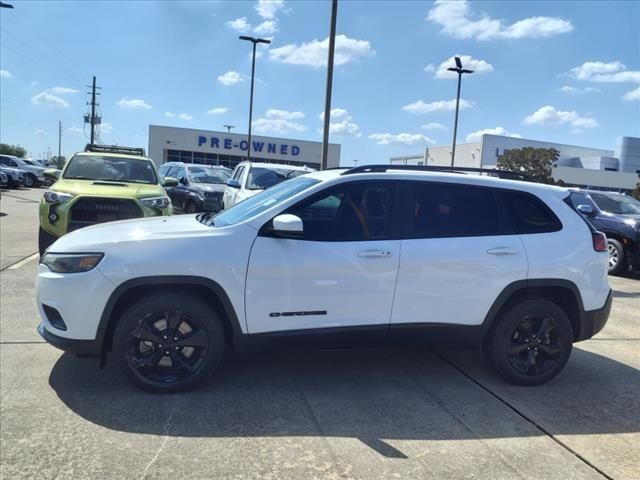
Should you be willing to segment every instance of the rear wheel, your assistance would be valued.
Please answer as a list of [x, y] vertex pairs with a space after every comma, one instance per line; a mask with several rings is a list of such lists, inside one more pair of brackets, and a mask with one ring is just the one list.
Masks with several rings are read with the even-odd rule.
[[566, 365], [572, 349], [573, 333], [569, 318], [563, 310], [553, 302], [543, 299], [525, 300], [512, 307], [498, 321], [490, 337], [487, 352], [495, 368], [506, 380], [519, 385], [536, 385], [544, 383], [555, 377]]
[[624, 246], [616, 239], [608, 239], [608, 248], [609, 258], [608, 269], [608, 273], [612, 275], [623, 273], [627, 270], [628, 266], [625, 256]]
[[176, 392], [191, 388], [206, 378], [220, 362], [224, 345], [223, 329], [217, 313], [208, 305], [195, 296], [178, 293], [159, 293], [144, 297], [129, 308], [122, 317], [114, 334], [114, 352], [119, 363], [126, 376], [136, 385], [147, 390], [157, 392]]

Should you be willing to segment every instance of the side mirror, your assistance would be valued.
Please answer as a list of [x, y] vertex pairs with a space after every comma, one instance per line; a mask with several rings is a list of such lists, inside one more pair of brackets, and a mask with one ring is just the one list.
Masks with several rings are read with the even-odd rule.
[[301, 235], [303, 232], [303, 222], [298, 216], [290, 214], [283, 214], [275, 217], [272, 222], [273, 225], [272, 232], [289, 236], [292, 235]]
[[174, 187], [178, 185], [178, 180], [172, 177], [165, 177], [163, 180], [163, 186], [168, 187]]
[[236, 188], [240, 188], [240, 184], [238, 180], [234, 179], [230, 179], [226, 182], [229, 187]]
[[186, 185], [188, 184], [188, 182], [186, 178], [187, 177], [181, 177], [179, 180], [179, 184]]
[[49, 179], [54, 180], [58, 180], [60, 176], [61, 171], [56, 169], [47, 169], [43, 171], [43, 176]]
[[585, 215], [592, 216], [595, 212], [595, 211], [592, 205], [580, 204], [582, 205], [578, 205], [577, 210], [581, 213]]

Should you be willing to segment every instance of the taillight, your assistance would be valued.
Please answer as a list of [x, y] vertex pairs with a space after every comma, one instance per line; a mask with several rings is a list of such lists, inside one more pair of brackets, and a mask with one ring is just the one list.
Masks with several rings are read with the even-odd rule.
[[593, 246], [594, 250], [600, 252], [604, 252], [608, 250], [607, 245], [607, 239], [605, 234], [601, 232], [597, 231], [593, 231], [592, 234]]

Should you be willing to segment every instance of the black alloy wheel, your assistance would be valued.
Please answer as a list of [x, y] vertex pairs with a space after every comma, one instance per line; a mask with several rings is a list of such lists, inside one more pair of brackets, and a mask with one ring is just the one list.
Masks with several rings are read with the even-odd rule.
[[220, 361], [224, 345], [223, 330], [216, 312], [208, 305], [196, 297], [178, 293], [148, 295], [128, 309], [117, 326], [114, 336], [114, 350], [124, 372], [136, 385], [148, 390], [158, 392], [175, 392], [190, 388], [207, 376]]
[[32, 174], [30, 173], [26, 175], [24, 179], [24, 185], [29, 188], [31, 188], [35, 186], [37, 182], [37, 181], [36, 177]]
[[557, 375], [565, 366], [571, 353], [573, 341], [573, 331], [569, 318], [562, 308], [547, 299], [529, 299], [513, 306], [495, 324], [486, 346], [487, 353], [494, 366], [503, 377], [509, 381], [521, 385], [536, 385], [547, 382]]

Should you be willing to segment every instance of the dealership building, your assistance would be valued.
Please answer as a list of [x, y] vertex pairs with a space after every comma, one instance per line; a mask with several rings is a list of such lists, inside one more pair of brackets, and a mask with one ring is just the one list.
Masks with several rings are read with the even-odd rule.
[[[149, 155], [158, 166], [167, 162], [179, 162], [219, 165], [233, 168], [240, 162], [247, 159], [248, 142], [245, 134], [150, 125], [149, 130]], [[277, 163], [309, 167], [319, 170], [321, 162], [322, 143], [292, 139], [252, 135], [251, 159], [256, 162]], [[327, 163], [328, 168], [339, 166], [341, 146], [337, 144], [329, 144]]]
[[[559, 153], [559, 159], [554, 163], [553, 176], [556, 181], [562, 180], [567, 185], [587, 188], [622, 191], [633, 190], [640, 181], [640, 138], [630, 137], [622, 137], [616, 151], [592, 148], [497, 135], [484, 134], [479, 141], [456, 145], [455, 165], [461, 167], [496, 168], [498, 157], [512, 149], [519, 149], [527, 147], [550, 149], [554, 147]], [[451, 145], [428, 147], [423, 154], [391, 157], [390, 163], [397, 164], [449, 166], [451, 162]]]

